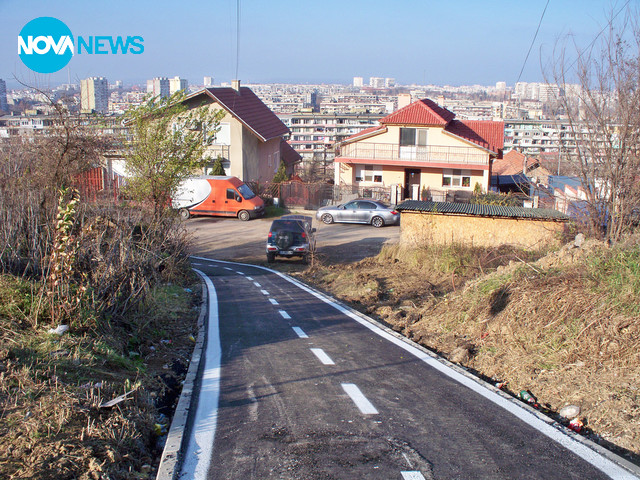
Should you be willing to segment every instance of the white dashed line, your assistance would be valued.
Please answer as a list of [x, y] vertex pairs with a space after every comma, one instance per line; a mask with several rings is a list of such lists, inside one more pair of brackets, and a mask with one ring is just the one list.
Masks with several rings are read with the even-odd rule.
[[200, 263], [198, 263], [192, 262], [192, 265], [199, 266], [204, 266], [204, 264]]
[[245, 277], [245, 278], [250, 281], [253, 281], [253, 278], [248, 276]]
[[279, 310], [280, 315], [285, 319], [291, 319], [291, 318], [287, 312], [283, 310]]
[[240, 271], [239, 271], [234, 272], [240, 275], [244, 275], [246, 274]]
[[425, 480], [425, 478], [420, 471], [402, 471], [401, 474], [403, 478], [403, 480]]
[[269, 292], [265, 290], [261, 290], [261, 293], [266, 296], [270, 295], [269, 294]]
[[253, 282], [253, 283], [256, 287], [261, 288], [261, 285], [257, 282]]
[[312, 353], [320, 360], [323, 365], [336, 365], [333, 361], [322, 349], [318, 348], [311, 348]]
[[234, 271], [232, 269], [228, 267], [224, 267], [224, 269], [230, 271]]
[[299, 338], [309, 338], [308, 336], [300, 327], [294, 326], [292, 328]]
[[279, 303], [277, 302], [278, 301], [272, 298], [270, 298], [269, 301], [274, 305], [279, 305]]
[[376, 414], [380, 413], [377, 410], [369, 401], [355, 384], [341, 384], [343, 389], [356, 405], [362, 413], [366, 415]]

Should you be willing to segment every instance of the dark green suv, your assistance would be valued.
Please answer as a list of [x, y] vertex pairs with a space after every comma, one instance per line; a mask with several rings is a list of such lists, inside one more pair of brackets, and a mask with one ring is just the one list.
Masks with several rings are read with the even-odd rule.
[[300, 215], [287, 215], [273, 221], [268, 236], [266, 247], [267, 262], [272, 263], [277, 256], [285, 257], [289, 258], [294, 257], [301, 257], [306, 263], [309, 257], [315, 250], [315, 235], [316, 229], [312, 227], [312, 217]]

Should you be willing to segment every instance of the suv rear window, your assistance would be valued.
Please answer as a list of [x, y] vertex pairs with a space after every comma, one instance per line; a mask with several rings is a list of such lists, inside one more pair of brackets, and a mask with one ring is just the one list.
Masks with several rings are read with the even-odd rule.
[[275, 231], [282, 230], [297, 232], [304, 232], [304, 228], [299, 221], [289, 220], [275, 220], [272, 224], [271, 231]]

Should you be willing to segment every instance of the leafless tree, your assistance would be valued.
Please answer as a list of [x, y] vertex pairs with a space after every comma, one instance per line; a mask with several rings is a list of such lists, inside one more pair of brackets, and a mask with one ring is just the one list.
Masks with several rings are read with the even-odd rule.
[[587, 223], [593, 234], [611, 242], [616, 242], [637, 223], [637, 214], [640, 204], [640, 33], [636, 11], [627, 10], [610, 13], [607, 25], [586, 48], [580, 48], [573, 42], [559, 45], [554, 52], [551, 83], [556, 83], [560, 88], [559, 104], [566, 115], [569, 127], [561, 139], [561, 150], [567, 153], [569, 161], [574, 165], [582, 183]]

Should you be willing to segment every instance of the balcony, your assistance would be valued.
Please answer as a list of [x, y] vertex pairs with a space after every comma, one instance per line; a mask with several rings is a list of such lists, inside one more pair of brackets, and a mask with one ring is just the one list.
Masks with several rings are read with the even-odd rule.
[[434, 146], [402, 146], [395, 144], [356, 142], [351, 144], [341, 145], [339, 153], [339, 157], [351, 159], [372, 160], [409, 163], [416, 162], [443, 164], [480, 165], [484, 166], [488, 165], [489, 154], [472, 147]]

